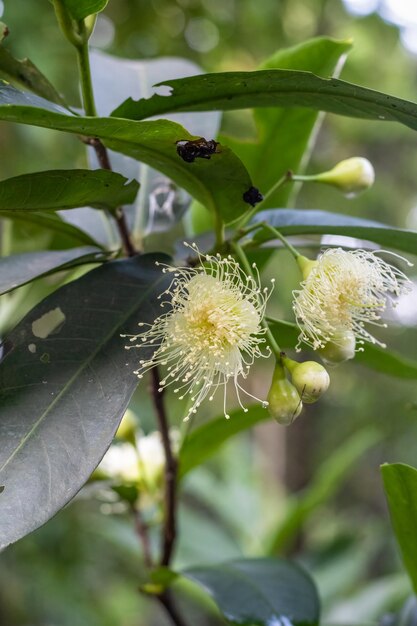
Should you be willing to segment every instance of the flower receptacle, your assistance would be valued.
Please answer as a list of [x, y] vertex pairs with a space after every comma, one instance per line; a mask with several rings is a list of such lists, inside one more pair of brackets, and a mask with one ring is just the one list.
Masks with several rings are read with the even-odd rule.
[[273, 375], [271, 386], [267, 397], [268, 403], [268, 410], [271, 416], [279, 423], [283, 425], [290, 425], [300, 414], [303, 407], [301, 399], [297, 390], [293, 384], [287, 378], [285, 369], [282, 363], [277, 363]]
[[356, 341], [354, 333], [351, 331], [346, 331], [335, 336], [333, 340], [326, 343], [324, 347], [318, 350], [320, 356], [325, 363], [331, 365], [342, 363], [355, 357]]

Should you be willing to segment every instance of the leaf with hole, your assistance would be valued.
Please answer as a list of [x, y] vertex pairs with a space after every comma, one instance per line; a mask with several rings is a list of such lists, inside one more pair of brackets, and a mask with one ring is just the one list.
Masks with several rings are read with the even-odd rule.
[[[102, 117], [108, 116], [113, 109], [124, 99], [130, 96], [135, 98], [148, 97], [155, 92], [153, 85], [163, 79], [183, 77], [201, 73], [202, 69], [190, 60], [173, 57], [168, 57], [149, 59], [129, 59], [117, 57], [93, 49], [90, 54], [91, 71], [98, 115]], [[132, 236], [140, 238], [145, 233], [168, 230], [183, 216], [190, 203], [190, 196], [177, 188], [168, 178], [145, 164], [112, 151], [109, 156], [114, 170], [129, 178], [135, 178], [141, 181], [141, 189], [133, 206], [125, 208], [126, 218], [132, 225]], [[182, 125], [192, 134], [210, 139], [216, 137], [219, 129], [221, 112], [211, 112], [209, 113], [184, 113], [167, 116], [167, 118]], [[97, 166], [97, 160], [94, 152], [90, 147], [89, 156], [93, 166]], [[211, 215], [205, 210], [206, 215]]]
[[209, 159], [198, 159], [193, 163], [185, 163], [177, 153], [177, 141], [197, 139], [177, 123], [164, 120], [141, 122], [111, 118], [83, 118], [64, 114], [54, 105], [36, 96], [22, 93], [8, 85], [0, 85], [0, 119], [54, 129], [81, 135], [101, 138], [108, 148], [134, 158], [165, 174], [192, 195], [210, 210], [221, 215], [224, 222], [231, 222], [237, 219], [249, 208], [243, 199], [243, 195], [252, 184], [249, 174], [243, 164], [230, 149], [222, 145], [218, 147], [218, 152]]
[[116, 117], [140, 120], [151, 116], [184, 111], [235, 110], [248, 108], [271, 107], [302, 107], [360, 119], [388, 121], [396, 121], [417, 130], [417, 104], [384, 93], [369, 89], [334, 78], [322, 78], [310, 72], [290, 70], [273, 69], [248, 72], [229, 72], [205, 74], [188, 78], [164, 81], [158, 85], [170, 88], [170, 95], [154, 95], [150, 98], [135, 102], [129, 99], [122, 104], [111, 114]]
[[[225, 141], [244, 162], [257, 186], [265, 195], [288, 169], [299, 174], [306, 164], [321, 123], [322, 116], [316, 111], [305, 108], [276, 106], [272, 108], [256, 108], [253, 113], [258, 137], [254, 141], [225, 137]], [[318, 37], [292, 47], [280, 50], [262, 64], [261, 69], [285, 69], [310, 71], [319, 75], [329, 76], [340, 71], [345, 57], [351, 46], [351, 41], [340, 41], [325, 37]], [[295, 187], [291, 185], [285, 185], [267, 197], [262, 207], [285, 206], [291, 193]]]
[[166, 288], [166, 278], [155, 265], [155, 261], [168, 261], [164, 255], [144, 255], [130, 259], [110, 262], [59, 289], [34, 308], [5, 339], [3, 346], [3, 359], [0, 365], [0, 484], [5, 486], [0, 502], [0, 549], [14, 542], [44, 523], [69, 501], [83, 485], [99, 462], [110, 443], [137, 383], [134, 373], [139, 358], [137, 350], [125, 350], [126, 339], [121, 338], [120, 333], [136, 333], [138, 321], [152, 322], [159, 308], [158, 294]]

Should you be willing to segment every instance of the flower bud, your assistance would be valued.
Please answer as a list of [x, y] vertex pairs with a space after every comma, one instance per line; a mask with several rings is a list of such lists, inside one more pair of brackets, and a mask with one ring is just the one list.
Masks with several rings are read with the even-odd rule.
[[322, 394], [326, 392], [330, 383], [330, 378], [326, 369], [320, 364], [314, 361], [307, 361], [300, 363], [285, 356], [283, 359], [285, 366], [291, 373], [291, 379], [293, 384], [297, 390], [303, 402], [310, 404], [315, 402], [320, 398]]
[[131, 409], [127, 409], [122, 419], [118, 429], [115, 436], [117, 440], [127, 441], [135, 445], [136, 432], [138, 428], [137, 418]]
[[331, 185], [337, 188], [349, 197], [353, 197], [364, 191], [373, 185], [375, 177], [374, 169], [370, 161], [361, 157], [354, 157], [339, 162], [332, 170], [310, 177], [310, 180]]
[[318, 264], [316, 260], [312, 260], [302, 255], [299, 255], [296, 259], [298, 265], [303, 277], [303, 280], [306, 280], [314, 266]]
[[303, 406], [297, 390], [293, 384], [287, 379], [284, 368], [281, 363], [277, 363], [274, 372], [271, 386], [267, 397], [268, 403], [268, 410], [271, 416], [279, 423], [283, 425], [289, 425], [298, 417], [302, 410]]
[[351, 331], [345, 331], [334, 337], [334, 339], [326, 344], [323, 348], [319, 349], [318, 351], [323, 361], [327, 364], [331, 364], [335, 365], [354, 358], [355, 354], [356, 343], [355, 334]]

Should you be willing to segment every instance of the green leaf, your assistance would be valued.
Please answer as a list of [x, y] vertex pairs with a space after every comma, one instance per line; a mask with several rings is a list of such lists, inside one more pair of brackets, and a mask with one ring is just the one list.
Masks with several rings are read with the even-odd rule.
[[218, 450], [223, 443], [237, 434], [252, 427], [259, 422], [270, 418], [268, 411], [261, 406], [253, 405], [246, 413], [242, 410], [232, 412], [229, 421], [222, 416], [206, 423], [192, 431], [184, 441], [181, 448], [179, 456], [179, 476], [182, 477], [194, 468], [203, 463]]
[[393, 527], [401, 552], [403, 561], [411, 581], [415, 593], [417, 593], [417, 535], [416, 531], [417, 519], [417, 470], [409, 465], [399, 463], [382, 465], [381, 469], [385, 492], [389, 507]]
[[[10, 334], [3, 344], [4, 357], [0, 365], [0, 484], [5, 486], [0, 505], [1, 524], [0, 549], [12, 543], [46, 522], [76, 494], [99, 462], [110, 443], [137, 383], [137, 378], [133, 373], [139, 358], [137, 350], [126, 350], [121, 333], [136, 333], [138, 321], [153, 322], [158, 307], [157, 295], [167, 287], [166, 278], [155, 265], [155, 260], [167, 262], [165, 255], [145, 255], [126, 260], [112, 261], [59, 289], [34, 308]], [[146, 348], [144, 359], [151, 354]]]
[[4, 294], [33, 280], [51, 273], [74, 267], [78, 265], [90, 263], [100, 263], [104, 261], [108, 258], [108, 254], [104, 253], [96, 248], [88, 247], [81, 248], [73, 248], [69, 250], [47, 251], [18, 254], [0, 258], [0, 295]]
[[[363, 352], [357, 352], [355, 356], [355, 362], [380, 372], [388, 375], [406, 379], [417, 379], [417, 361], [402, 356], [396, 353], [372, 344], [366, 344]], [[292, 348], [296, 345], [299, 332], [297, 325], [290, 322], [279, 320], [271, 320], [271, 330], [282, 348]]]
[[28, 59], [18, 60], [2, 45], [0, 45], [0, 77], [12, 82], [15, 82], [25, 89], [28, 89], [34, 93], [52, 102], [65, 106], [65, 102], [50, 82], [35, 65]]
[[[278, 229], [284, 235], [317, 234], [330, 234], [348, 236], [373, 241], [387, 247], [392, 247], [407, 253], [416, 254], [417, 250], [417, 232], [393, 227], [378, 222], [320, 210], [271, 209], [271, 210], [262, 211], [256, 215], [254, 222], [266, 222]], [[263, 242], [273, 239], [273, 235], [259, 229], [252, 238], [257, 242]]]
[[57, 214], [52, 212], [39, 212], [17, 211], [10, 212], [2, 211], [0, 217], [9, 219], [13, 221], [17, 221], [36, 225], [42, 228], [50, 230], [60, 235], [63, 240], [62, 246], [68, 243], [71, 247], [75, 243], [91, 246], [100, 247], [100, 244], [84, 231], [65, 221]]
[[128, 182], [126, 178], [117, 173], [105, 170], [81, 170], [51, 170], [22, 175], [0, 181], [0, 211], [34, 211], [68, 209], [86, 206], [102, 209], [114, 209], [123, 204], [133, 203], [140, 185], [134, 180]]
[[90, 15], [96, 14], [101, 11], [107, 6], [108, 0], [62, 0], [63, 5], [65, 6], [72, 17], [77, 20], [81, 20]]
[[131, 99], [127, 100], [111, 114], [116, 117], [140, 120], [151, 116], [180, 111], [229, 110], [264, 107], [300, 107], [325, 111], [354, 118], [375, 120], [396, 121], [417, 130], [417, 104], [337, 79], [321, 78], [309, 72], [286, 70], [260, 70], [252, 72], [229, 72], [201, 75], [180, 79], [163, 81], [157, 85], [171, 88], [170, 95], [154, 95], [147, 100], [143, 99], [136, 102]]
[[336, 492], [340, 489], [350, 472], [355, 469], [355, 465], [362, 455], [379, 441], [381, 437], [377, 431], [369, 428], [356, 433], [334, 451], [328, 457], [319, 468], [311, 482], [303, 491], [289, 499], [286, 513], [271, 539], [268, 553], [273, 554], [279, 553], [283, 548], [287, 548], [310, 515], [321, 506], [327, 504]]
[[235, 221], [250, 207], [243, 201], [243, 194], [252, 184], [248, 173], [242, 162], [225, 146], [219, 146], [219, 152], [212, 156], [210, 160], [198, 159], [192, 163], [185, 163], [177, 154], [176, 141], [196, 139], [177, 123], [164, 120], [141, 122], [111, 118], [84, 118], [67, 115], [64, 110], [36, 96], [24, 94], [8, 85], [0, 85], [0, 119], [101, 138], [107, 147], [143, 162], [165, 174], [186, 190], [209, 209], [220, 214], [226, 222]]
[[320, 604], [315, 585], [307, 573], [298, 565], [282, 559], [241, 559], [204, 567], [197, 567], [183, 571], [182, 574], [202, 587], [213, 599], [228, 622], [242, 626], [278, 626], [282, 625], [305, 626], [319, 624]]
[[[90, 59], [92, 79], [98, 115], [102, 117], [107, 116], [121, 101], [130, 96], [141, 97], [148, 97], [154, 92], [153, 85], [163, 78], [176, 78], [198, 74], [203, 71], [199, 66], [189, 60], [173, 57], [167, 57], [135, 60], [112, 56], [97, 50], [90, 50]], [[120, 154], [112, 153], [110, 157], [112, 169], [128, 177], [137, 178], [141, 183], [141, 189], [133, 207], [124, 207], [128, 221], [133, 224], [132, 236], [141, 238], [144, 231], [148, 234], [153, 231], [158, 232], [172, 229], [174, 223], [182, 218], [192, 199], [186, 194], [173, 188], [168, 180], [157, 171]], [[221, 116], [221, 112], [177, 114], [172, 116], [172, 120], [184, 126], [191, 134], [200, 135], [208, 139], [217, 138]], [[203, 206], [202, 211], [209, 220], [212, 216]], [[95, 156], [90, 148], [91, 161], [95, 162]], [[155, 211], [155, 199], [159, 205], [160, 211]]]
[[[313, 131], [317, 135], [318, 113], [304, 108], [276, 108], [255, 109], [254, 116], [258, 138], [255, 142], [227, 138], [226, 142], [242, 160], [248, 168], [253, 179], [264, 194], [268, 192], [282, 175], [289, 170], [300, 173], [301, 167], [306, 165], [306, 151], [312, 149], [311, 139]], [[319, 37], [293, 47], [280, 50], [262, 65], [262, 69], [285, 69], [309, 71], [319, 75], [330, 76], [341, 67], [342, 59], [351, 47], [350, 41], [339, 41], [324, 37]], [[285, 206], [294, 187], [285, 184], [281, 189], [269, 196], [262, 207]]]

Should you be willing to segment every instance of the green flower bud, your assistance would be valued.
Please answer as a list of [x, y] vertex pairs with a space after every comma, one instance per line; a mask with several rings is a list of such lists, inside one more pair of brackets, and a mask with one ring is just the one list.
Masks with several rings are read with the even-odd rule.
[[290, 371], [292, 382], [300, 395], [303, 402], [310, 404], [316, 402], [328, 388], [330, 383], [330, 378], [326, 369], [320, 364], [314, 361], [307, 361], [299, 363], [285, 356], [284, 355], [283, 360], [286, 368]]
[[310, 177], [315, 182], [323, 183], [331, 185], [339, 189], [349, 197], [353, 197], [364, 191], [372, 186], [375, 178], [375, 174], [373, 166], [367, 159], [360, 157], [353, 157], [338, 163], [332, 170]]
[[268, 409], [271, 416], [279, 423], [283, 425], [289, 425], [298, 417], [302, 410], [303, 406], [297, 390], [293, 384], [287, 379], [285, 370], [281, 363], [277, 363], [274, 372], [270, 389], [267, 397], [268, 403]]
[[353, 331], [346, 331], [341, 333], [331, 341], [327, 343], [324, 347], [318, 350], [319, 353], [323, 361], [327, 364], [331, 364], [335, 365], [354, 358], [355, 355], [356, 341]]
[[317, 265], [317, 261], [309, 259], [303, 255], [299, 255], [296, 259], [298, 265], [303, 277], [303, 280], [306, 280], [314, 266]]
[[129, 409], [127, 409], [122, 419], [118, 429], [115, 436], [117, 440], [127, 441], [135, 445], [136, 433], [138, 428], [138, 424], [137, 419], [134, 413]]

